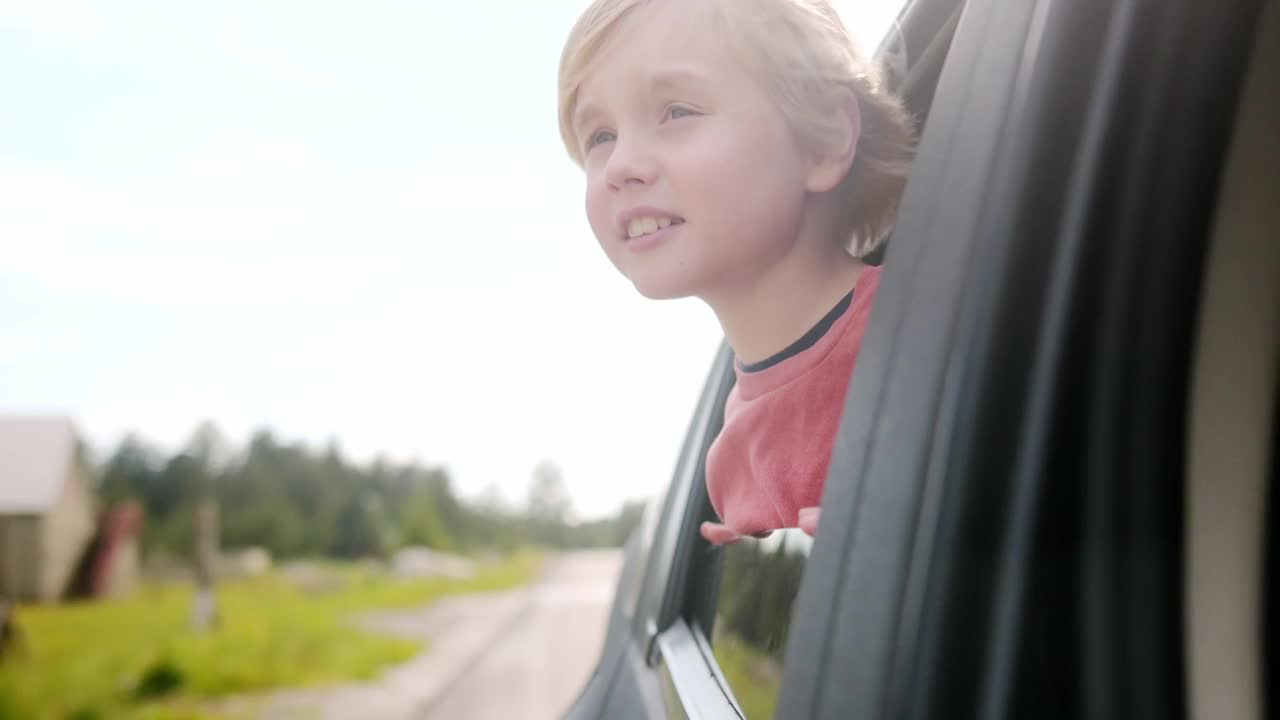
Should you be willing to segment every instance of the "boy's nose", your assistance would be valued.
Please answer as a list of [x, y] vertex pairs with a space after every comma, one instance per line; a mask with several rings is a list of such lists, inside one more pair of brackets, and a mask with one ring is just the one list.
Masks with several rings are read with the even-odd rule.
[[606, 179], [611, 189], [618, 191], [630, 186], [652, 184], [657, 177], [657, 163], [644, 144], [633, 140], [629, 141], [620, 138], [615, 144], [606, 165]]

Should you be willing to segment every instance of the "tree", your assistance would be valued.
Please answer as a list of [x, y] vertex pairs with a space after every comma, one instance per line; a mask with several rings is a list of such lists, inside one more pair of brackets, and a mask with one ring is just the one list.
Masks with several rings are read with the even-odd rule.
[[569, 528], [567, 523], [571, 510], [571, 502], [559, 468], [548, 460], [535, 467], [527, 501], [527, 536], [533, 542], [562, 548], [569, 544]]
[[403, 506], [400, 521], [402, 544], [407, 545], [423, 545], [438, 549], [449, 549], [453, 546], [449, 538], [449, 533], [430, 490], [424, 488], [414, 492]]
[[150, 512], [148, 492], [154, 484], [158, 466], [162, 464], [154, 450], [145, 445], [138, 436], [131, 434], [125, 437], [115, 452], [108, 460], [101, 476], [100, 495], [108, 504], [128, 499], [142, 500]]
[[315, 449], [296, 443], [284, 443], [266, 429], [256, 431], [245, 448], [233, 448], [210, 421], [196, 427], [180, 453], [161, 455], [135, 436], [127, 437], [102, 468], [99, 495], [109, 504], [129, 499], [139, 499], [147, 513], [144, 550], [162, 549], [170, 553], [194, 558], [196, 506], [205, 500], [219, 505], [221, 545], [229, 549], [260, 545], [279, 558], [313, 555], [356, 557], [382, 554], [406, 543], [463, 551], [482, 547], [508, 550], [530, 542], [559, 547], [597, 547], [621, 544], [639, 519], [643, 504], [628, 503], [617, 516], [579, 523], [572, 522], [572, 503], [559, 467], [549, 461], [536, 465], [526, 496], [518, 508], [504, 501], [495, 487], [476, 501], [463, 503], [455, 493], [446, 468], [397, 463], [385, 458], [362, 466], [344, 458], [335, 440]]
[[365, 495], [354, 497], [342, 510], [338, 515], [334, 542], [330, 549], [333, 555], [345, 558], [355, 558], [384, 555], [389, 548], [388, 532], [390, 528], [385, 508], [377, 495], [370, 493]]
[[231, 443], [211, 420], [205, 420], [196, 427], [188, 441], [183, 453], [202, 465], [208, 473], [216, 473], [225, 470], [229, 465], [234, 457], [234, 451]]
[[559, 469], [555, 464], [549, 461], [544, 461], [535, 468], [527, 502], [527, 511], [530, 519], [537, 523], [552, 524], [563, 524], [568, 517], [572, 504]]

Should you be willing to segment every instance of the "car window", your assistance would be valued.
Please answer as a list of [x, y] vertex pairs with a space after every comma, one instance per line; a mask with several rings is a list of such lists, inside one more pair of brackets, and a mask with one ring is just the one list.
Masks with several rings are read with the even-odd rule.
[[719, 587], [710, 639], [712, 652], [724, 679], [746, 718], [773, 718], [781, 686], [783, 657], [791, 621], [792, 609], [813, 540], [797, 528], [775, 532], [764, 539], [748, 539], [722, 549]]
[[[797, 528], [776, 531], [764, 538], [748, 538], [720, 548], [707, 548], [711, 559], [693, 560], [693, 572], [708, 571], [709, 583], [694, 592], [692, 622], [695, 639], [709, 647], [714, 666], [710, 668], [745, 719], [774, 718], [782, 686], [784, 656], [792, 621], [792, 611], [814, 539]], [[909, 64], [907, 42], [894, 23], [910, 0], [891, 0], [879, 3], [837, 2], [833, 4], [862, 47], [882, 49], [878, 59], [893, 84], [903, 83]], [[936, 28], [924, 22], [948, 43], [955, 24]], [[937, 76], [945, 46], [923, 74]], [[913, 110], [921, 111], [920, 98], [933, 94], [931, 85], [919, 91]], [[957, 13], [948, 7], [948, 16]]]
[[[778, 530], [763, 538], [749, 538], [724, 546], [710, 546], [696, 533], [700, 521], [720, 521], [705, 492], [704, 456], [720, 426], [714, 422], [702, 448], [699, 470], [683, 530], [691, 535], [676, 551], [675, 570], [667, 595], [674, 615], [659, 614], [653, 655], [663, 676], [664, 702], [670, 717], [721, 717], [728, 710], [726, 700], [734, 703], [743, 718], [774, 718], [780, 698], [786, 648], [793, 619], [792, 614], [814, 539], [797, 528]], [[871, 3], [836, 0], [832, 3], [863, 49], [881, 48], [877, 62], [883, 66], [886, 85], [903, 96], [913, 113], [923, 118], [954, 27], [945, 20], [958, 14], [957, 3], [941, 2], [934, 8], [944, 17], [923, 19], [916, 28], [918, 37], [907, 38], [894, 21], [912, 6], [912, 0], [887, 0]], [[909, 75], [914, 54], [932, 59], [917, 78]], [[724, 367], [726, 388], [734, 381], [731, 368]], [[724, 396], [715, 409], [722, 415]]]

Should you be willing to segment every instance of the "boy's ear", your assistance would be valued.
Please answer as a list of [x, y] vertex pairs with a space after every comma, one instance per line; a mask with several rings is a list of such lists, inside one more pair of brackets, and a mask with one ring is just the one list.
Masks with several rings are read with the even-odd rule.
[[861, 114], [858, 101], [854, 93], [846, 88], [837, 88], [828, 94], [823, 104], [824, 111], [831, 120], [828, 135], [823, 142], [815, 147], [813, 160], [806, 183], [806, 188], [809, 192], [820, 193], [835, 189], [846, 177], [854, 160], [861, 132]]

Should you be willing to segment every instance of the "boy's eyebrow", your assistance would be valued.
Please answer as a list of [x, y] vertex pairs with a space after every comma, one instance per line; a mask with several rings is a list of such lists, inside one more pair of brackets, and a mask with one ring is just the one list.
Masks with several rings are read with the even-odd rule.
[[651, 89], [655, 90], [668, 89], [693, 85], [705, 85], [708, 78], [705, 74], [692, 69], [680, 67], [673, 67], [661, 70], [654, 73], [650, 82]]
[[589, 103], [579, 103], [575, 109], [571, 121], [571, 128], [576, 135], [580, 135], [584, 124], [594, 116], [600, 114], [600, 110], [596, 106]]

